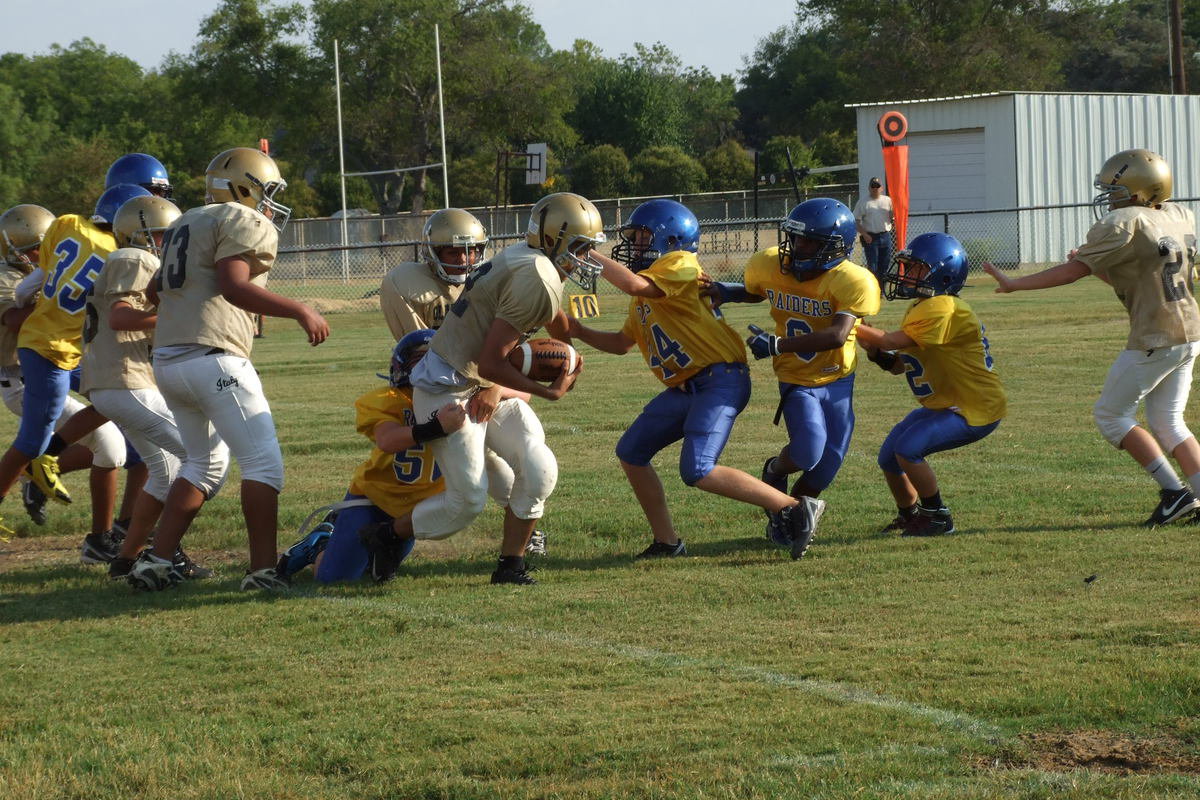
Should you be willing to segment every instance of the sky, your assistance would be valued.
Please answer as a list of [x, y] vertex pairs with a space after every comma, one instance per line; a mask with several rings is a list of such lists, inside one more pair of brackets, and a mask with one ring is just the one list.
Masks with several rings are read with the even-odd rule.
[[[731, 3], [696, 0], [522, 0], [542, 27], [552, 48], [567, 49], [579, 37], [595, 43], [608, 58], [632, 52], [635, 42], [666, 44], [686, 66], [705, 66], [715, 74], [736, 74], [743, 66], [743, 57], [752, 53], [761, 38], [794, 20], [795, 0], [741, 0]], [[186, 54], [191, 48], [201, 21], [220, 5], [219, 0], [32, 0], [3, 0], [6, 30], [21, 34], [7, 37], [0, 51], [34, 54], [47, 52], [52, 44], [66, 45], [85, 36], [150, 68], [157, 67], [170, 50]]]

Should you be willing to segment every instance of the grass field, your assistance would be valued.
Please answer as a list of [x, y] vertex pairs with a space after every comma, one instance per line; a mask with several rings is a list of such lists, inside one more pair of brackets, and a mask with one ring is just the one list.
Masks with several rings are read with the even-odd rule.
[[[0, 798], [1000, 798], [1200, 797], [1200, 584], [1196, 578], [1200, 529], [1179, 525], [1151, 532], [1138, 527], [1158, 499], [1152, 481], [1093, 431], [1089, 407], [1128, 330], [1121, 307], [1097, 280], [1055, 291], [1001, 298], [986, 285], [965, 291], [986, 324], [998, 370], [1009, 387], [1011, 416], [983, 443], [932, 458], [961, 533], [940, 539], [910, 540], [876, 533], [895, 513], [873, 459], [884, 434], [913, 405], [905, 382], [864, 363], [857, 389], [858, 431], [810, 555], [796, 563], [764, 540], [762, 513], [682, 486], [675, 472], [676, 446], [657, 461], [691, 557], [652, 564], [631, 559], [649, 541], [646, 527], [611, 453], [617, 436], [657, 388], [639, 358], [590, 353], [578, 388], [559, 404], [536, 402], [562, 470], [545, 522], [550, 548], [532, 588], [491, 587], [500, 516], [493, 507], [468, 531], [435, 546], [420, 545], [392, 584], [319, 588], [305, 575], [282, 597], [237, 591], [246, 556], [235, 490], [209, 504], [187, 541], [220, 577], [158, 595], [137, 595], [76, 560], [86, 521], [82, 502], [57, 508], [45, 529], [31, 528], [12, 499], [2, 507], [21, 537], [0, 546]], [[287, 464], [279, 543], [285, 547], [311, 507], [339, 498], [367, 445], [353, 430], [352, 400], [378, 382], [391, 342], [376, 314], [332, 316], [333, 338], [314, 351], [291, 323], [271, 320], [254, 356], [272, 403]], [[722, 460], [754, 473], [783, 439], [770, 423], [777, 398], [768, 364], [754, 365], [755, 396]], [[765, 320], [765, 308], [730, 312], [734, 324]], [[620, 303], [604, 297], [605, 325], [619, 324]], [[892, 303], [879, 322], [893, 328], [902, 310]], [[82, 501], [86, 482], [67, 477]]]

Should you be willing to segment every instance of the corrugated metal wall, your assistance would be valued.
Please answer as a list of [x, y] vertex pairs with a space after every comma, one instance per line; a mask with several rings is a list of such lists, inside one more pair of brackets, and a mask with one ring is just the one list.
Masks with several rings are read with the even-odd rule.
[[[1162, 154], [1172, 167], [1175, 197], [1194, 197], [1200, 194], [1200, 157], [1194, 151], [1200, 131], [1200, 96], [1150, 95], [1019, 94], [1012, 97], [1017, 146], [1016, 170], [1019, 206], [1030, 206], [1088, 202], [1095, 193], [1092, 185], [1097, 170], [1107, 157], [1126, 148], [1143, 147]], [[1034, 262], [1061, 260], [1072, 247], [1082, 242], [1093, 219], [1089, 209], [1065, 209], [1055, 214], [1021, 213], [1021, 261]]]
[[[1092, 199], [1094, 173], [1106, 157], [1125, 148], [1146, 147], [1162, 154], [1173, 167], [1176, 197], [1200, 197], [1200, 157], [1193, 144], [1200, 140], [1200, 96], [1019, 93], [881, 104], [857, 107], [857, 121], [861, 190], [870, 176], [884, 172], [876, 124], [882, 112], [894, 108], [906, 115], [911, 133], [951, 133], [976, 128], [984, 129], [986, 210], [1082, 203]], [[1088, 208], [1019, 212], [1017, 240], [1005, 248], [1004, 259], [1022, 263], [1042, 263], [1062, 260], [1070, 249], [1081, 243], [1093, 219]], [[988, 215], [981, 215], [977, 222], [986, 228]]]

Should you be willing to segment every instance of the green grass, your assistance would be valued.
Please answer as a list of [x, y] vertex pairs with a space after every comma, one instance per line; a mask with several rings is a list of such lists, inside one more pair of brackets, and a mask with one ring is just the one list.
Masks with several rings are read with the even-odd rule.
[[[1107, 287], [1094, 280], [1052, 292], [1000, 298], [981, 286], [966, 293], [986, 324], [998, 368], [1009, 389], [1011, 415], [988, 440], [932, 459], [962, 534], [914, 542], [876, 533], [895, 511], [873, 460], [882, 437], [913, 405], [905, 382], [864, 363], [857, 389], [858, 431], [810, 555], [795, 564], [764, 540], [762, 513], [681, 485], [675, 472], [677, 446], [657, 460], [689, 557], [662, 564], [631, 559], [649, 541], [646, 526], [611, 453], [617, 436], [658, 388], [639, 359], [590, 352], [579, 387], [558, 405], [535, 400], [562, 470], [545, 522], [551, 550], [530, 589], [490, 587], [501, 516], [491, 507], [472, 528], [442, 544], [420, 544], [393, 584], [319, 588], [304, 576], [289, 596], [269, 597], [236, 591], [246, 555], [235, 490], [207, 505], [188, 540], [221, 577], [159, 595], [136, 595], [75, 562], [86, 509], [56, 507], [46, 529], [29, 528], [10, 499], [6, 521], [26, 537], [0, 547], [0, 798], [376, 798], [609, 797], [1127, 798], [1200, 796], [1200, 620], [1195, 527], [1139, 528], [1158, 496], [1133, 462], [1104, 443], [1091, 425], [1090, 407], [1128, 328]], [[333, 339], [309, 350], [292, 323], [272, 319], [255, 354], [278, 424], [289, 479], [281, 504], [281, 546], [312, 507], [339, 498], [368, 445], [353, 430], [352, 400], [378, 382], [391, 342], [376, 314], [332, 316]], [[777, 399], [768, 364], [754, 365], [755, 393], [722, 460], [753, 473], [784, 438], [770, 423]], [[1151, 753], [1148, 770], [1099, 771], [1081, 745], [1094, 739], [1117, 742], [1116, 752]], [[1076, 742], [1075, 769], [1057, 769], [1049, 733]], [[731, 311], [736, 326], [766, 319], [765, 308]], [[617, 326], [624, 305], [605, 296], [603, 323]], [[893, 328], [902, 310], [892, 303], [878, 321]], [[82, 501], [86, 482], [67, 477]]]

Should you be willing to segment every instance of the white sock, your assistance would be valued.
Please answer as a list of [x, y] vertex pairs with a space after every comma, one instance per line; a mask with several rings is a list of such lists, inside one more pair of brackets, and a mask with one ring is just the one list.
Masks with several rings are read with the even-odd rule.
[[1193, 494], [1200, 498], [1200, 472], [1187, 477], [1188, 483], [1190, 486]]
[[[1184, 487], [1183, 485], [1169, 464], [1165, 457], [1161, 455], [1144, 467], [1147, 473], [1159, 484], [1162, 489], [1176, 491]], [[1194, 491], [1197, 484], [1192, 483]], [[1199, 472], [1196, 477], [1200, 477]], [[1188, 482], [1192, 482], [1190, 477]]]

